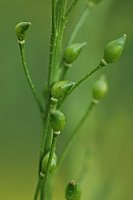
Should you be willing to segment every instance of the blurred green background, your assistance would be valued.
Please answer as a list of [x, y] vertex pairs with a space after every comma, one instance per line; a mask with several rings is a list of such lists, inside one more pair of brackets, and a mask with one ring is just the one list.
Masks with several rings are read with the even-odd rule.
[[[109, 82], [109, 93], [100, 103], [86, 122], [82, 128], [80, 136], [75, 142], [63, 164], [59, 171], [56, 181], [54, 195], [54, 200], [64, 199], [64, 192], [67, 182], [73, 179], [77, 179], [80, 172], [86, 151], [91, 144], [95, 147], [95, 153], [91, 162], [91, 167], [87, 169], [87, 173], [82, 184], [82, 200], [133, 200], [133, 103], [133, 21], [133, 0], [104, 0], [89, 16], [81, 31], [76, 39], [77, 42], [87, 41], [88, 45], [68, 74], [68, 79], [75, 81], [97, 64], [102, 55], [105, 44], [111, 40], [120, 36], [124, 33], [128, 33], [128, 38], [125, 51], [120, 61], [99, 72], [84, 84], [70, 97], [66, 101], [63, 108], [67, 118], [67, 125], [65, 133], [59, 139], [57, 151], [60, 153], [67, 138], [83, 114], [87, 107], [91, 98], [91, 89], [95, 79], [102, 73], [106, 74]], [[48, 58], [48, 51], [50, 28], [50, 1], [13, 0], [0, 0], [0, 102], [0, 199], [7, 200], [28, 200], [33, 199], [33, 195], [36, 183], [39, 151], [42, 131], [40, 117], [36, 105], [26, 81], [23, 71], [18, 47], [14, 29], [17, 22], [27, 20], [32, 22], [32, 26], [27, 41], [27, 59], [32, 76], [38, 91], [42, 91], [46, 81]], [[82, 11], [85, 1], [81, 0], [78, 7], [72, 15], [66, 31], [65, 38], [68, 38], [74, 25]]]

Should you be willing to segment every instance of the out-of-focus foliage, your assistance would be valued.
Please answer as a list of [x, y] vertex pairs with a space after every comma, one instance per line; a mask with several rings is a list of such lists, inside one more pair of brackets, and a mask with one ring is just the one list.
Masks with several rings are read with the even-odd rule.
[[[91, 165], [87, 170], [87, 174], [82, 184], [82, 199], [101, 200], [133, 200], [133, 193], [132, 189], [133, 185], [133, 122], [133, 62], [132, 58], [133, 46], [133, 28], [132, 24], [133, 14], [133, 1], [129, 0], [103, 0], [90, 14], [75, 42], [83, 42], [87, 41], [88, 45], [68, 73], [68, 77], [70, 81], [75, 81], [97, 64], [99, 60], [103, 55], [104, 46], [110, 41], [120, 36], [125, 32], [128, 36], [126, 49], [120, 61], [100, 72], [93, 78], [88, 81], [70, 97], [67, 100], [63, 108], [67, 116], [67, 125], [64, 134], [60, 137], [59, 142], [58, 153], [60, 153], [67, 138], [84, 112], [91, 98], [91, 89], [95, 79], [104, 71], [108, 79], [109, 85], [109, 94], [102, 100], [84, 126], [81, 131], [81, 135], [75, 142], [57, 176], [54, 194], [54, 200], [64, 198], [65, 188], [66, 184], [72, 179], [77, 179], [83, 162], [86, 150], [90, 145], [94, 145], [95, 149], [95, 154], [92, 160]], [[20, 21], [31, 21], [32, 25], [27, 40], [27, 59], [32, 76], [36, 86], [39, 91], [43, 91], [46, 81], [48, 57], [48, 43], [50, 35], [50, 1], [12, 0], [13, 1], [4, 0], [0, 0], [0, 66], [0, 199], [9, 200], [27, 200], [32, 199], [36, 183], [39, 151], [39, 147], [41, 140], [41, 120], [35, 103], [24, 76], [14, 29], [15, 25]], [[84, 1], [82, 1], [72, 15], [66, 31], [66, 36], [65, 45], [74, 25], [82, 11]]]

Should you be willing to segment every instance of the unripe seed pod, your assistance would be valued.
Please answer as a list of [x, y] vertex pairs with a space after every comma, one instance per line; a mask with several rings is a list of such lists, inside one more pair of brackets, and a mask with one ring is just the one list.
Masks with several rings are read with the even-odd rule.
[[75, 183], [75, 181], [72, 181], [67, 185], [65, 195], [66, 200], [80, 200], [81, 198], [81, 189], [79, 184]]
[[[41, 167], [41, 171], [44, 175], [46, 173], [48, 161], [50, 153], [49, 151], [44, 157], [42, 160]], [[55, 153], [54, 152], [52, 159], [51, 165], [50, 168], [50, 172], [56, 168], [57, 161], [57, 157]]]
[[94, 100], [98, 100], [98, 101], [102, 98], [104, 97], [108, 90], [108, 86], [105, 76], [103, 76], [97, 81], [96, 81], [93, 87], [93, 96]]
[[114, 40], [107, 44], [106, 48], [105, 46], [104, 55], [104, 60], [108, 63], [114, 63], [118, 58], [119, 60], [119, 58], [123, 52], [125, 46], [126, 40], [127, 35], [125, 33], [123, 36], [115, 40]]
[[21, 22], [17, 24], [15, 28], [15, 30], [17, 37], [20, 42], [25, 40], [27, 35], [27, 32], [31, 24], [30, 22]]
[[64, 130], [65, 122], [65, 117], [63, 113], [61, 111], [57, 110], [56, 111], [55, 109], [51, 111], [51, 125], [54, 132], [59, 132]]
[[83, 48], [84, 47], [88, 44], [85, 42], [83, 43], [75, 43], [67, 47], [67, 48], [64, 53], [64, 57], [63, 57], [66, 64], [71, 64], [76, 60], [80, 53]]
[[65, 80], [64, 81], [60, 81], [54, 84], [51, 89], [51, 94], [53, 98], [60, 99], [64, 96], [67, 92], [74, 84], [74, 82], [69, 81]]

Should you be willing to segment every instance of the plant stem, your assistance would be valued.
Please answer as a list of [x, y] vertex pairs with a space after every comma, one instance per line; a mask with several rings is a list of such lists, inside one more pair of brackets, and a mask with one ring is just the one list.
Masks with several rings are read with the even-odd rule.
[[40, 177], [39, 178], [36, 189], [34, 197], [34, 200], [37, 200], [38, 198], [39, 193], [40, 191], [41, 181], [42, 181]]
[[96, 72], [103, 67], [103, 66], [99, 64], [99, 65], [92, 70], [90, 70], [92, 71], [88, 73], [84, 76], [78, 81], [73, 85], [74, 86], [69, 89], [71, 90], [68, 90], [68, 91], [60, 101], [58, 104], [58, 107], [60, 107], [66, 98], [76, 89], [86, 80], [92, 75]]
[[62, 153], [60, 158], [58, 162], [57, 168], [59, 168], [67, 154], [70, 149], [70, 148], [72, 145], [75, 139], [78, 135], [79, 132], [80, 134], [79, 130], [82, 126], [86, 119], [87, 119], [88, 115], [90, 115], [93, 109], [97, 103], [97, 101], [92, 100], [87, 110], [76, 127], [69, 137], [69, 138], [66, 144], [65, 145], [63, 153]]
[[41, 200], [44, 200], [45, 199], [46, 191], [46, 187], [50, 171], [50, 168], [53, 156], [54, 153], [56, 148], [57, 134], [55, 134], [53, 133], [52, 143], [50, 151], [50, 153], [47, 166], [46, 172], [43, 182], [41, 189]]
[[[66, 20], [66, 19], [64, 16], [65, 11], [66, 7], [67, 0], [61, 0], [57, 1], [56, 5], [55, 4], [55, 0], [52, 0], [52, 5], [54, 5], [56, 6], [52, 6], [52, 28], [51, 35], [50, 46], [49, 63], [49, 76], [48, 80], [49, 84], [49, 88], [54, 82], [58, 81], [59, 77], [60, 57], [61, 47], [61, 46], [63, 38], [63, 34], [65, 26]], [[55, 25], [56, 23], [56, 27], [55, 29]]]
[[30, 76], [26, 61], [25, 54], [25, 44], [23, 43], [19, 43], [19, 45], [21, 57], [22, 62], [25, 75], [29, 85], [32, 93], [34, 97], [39, 109], [41, 113], [42, 115], [43, 113], [43, 107], [39, 98], [38, 97], [35, 86], [34, 85]]
[[82, 165], [81, 170], [78, 177], [77, 182], [81, 184], [81, 183], [84, 179], [86, 175], [88, 172], [88, 167], [90, 170], [91, 166], [91, 162], [92, 162], [94, 156], [95, 150], [94, 146], [91, 145], [87, 150], [84, 156], [84, 160]]
[[73, 43], [79, 31], [87, 18], [89, 13], [89, 9], [87, 5], [85, 8], [85, 9], [82, 14], [75, 27], [71, 35], [68, 43], [69, 45]]
[[68, 18], [68, 17], [77, 4], [79, 1], [80, 0], [74, 0], [74, 1], [68, 10], [65, 16]]

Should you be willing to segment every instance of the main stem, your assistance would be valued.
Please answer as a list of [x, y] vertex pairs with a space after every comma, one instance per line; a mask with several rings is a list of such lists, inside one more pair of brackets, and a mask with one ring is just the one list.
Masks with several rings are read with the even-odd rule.
[[[52, 26], [51, 31], [50, 46], [49, 55], [48, 74], [48, 93], [47, 108], [44, 123], [44, 128], [41, 146], [40, 158], [39, 163], [39, 171], [40, 173], [41, 160], [42, 162], [43, 155], [45, 152], [45, 148], [48, 147], [50, 148], [51, 144], [51, 142], [48, 138], [52, 137], [51, 136], [51, 134], [49, 130], [50, 114], [50, 98], [51, 94], [50, 93], [51, 87], [54, 82], [58, 81], [59, 77], [59, 71], [60, 55], [62, 42], [64, 29], [66, 20], [65, 22], [64, 14], [67, 0], [58, 0], [60, 1], [51, 0], [52, 8]], [[46, 189], [45, 185], [46, 185], [49, 173], [49, 165], [51, 161], [51, 158], [52, 154], [50, 154], [48, 166], [46, 176], [45, 174], [44, 180], [40, 188], [41, 191], [37, 190], [37, 194], [36, 197], [38, 197], [39, 193], [40, 191], [42, 200]], [[55, 135], [53, 138], [53, 142], [55, 142]], [[53, 153], [53, 146], [51, 147], [52, 149], [51, 150]], [[57, 11], [58, 7], [59, 9], [57, 13]], [[48, 142], [50, 144], [45, 144]], [[57, 15], [58, 13], [58, 17]]]
[[46, 198], [46, 188], [47, 184], [50, 171], [50, 168], [54, 152], [55, 152], [56, 147], [57, 135], [53, 133], [52, 145], [51, 146], [50, 153], [47, 166], [46, 172], [42, 186], [41, 193], [41, 200], [47, 199]]

